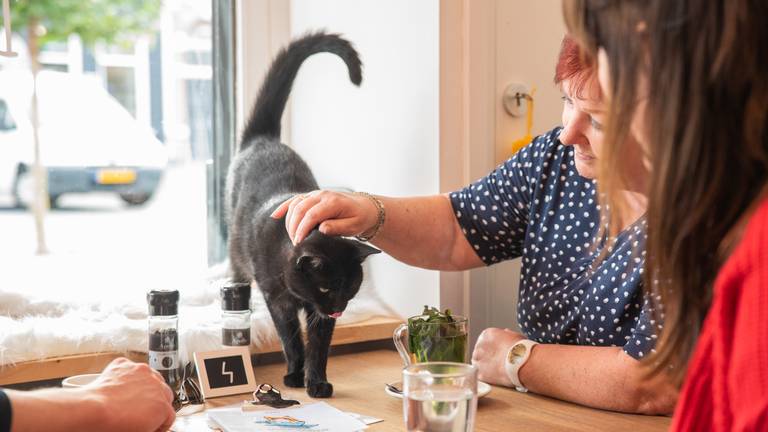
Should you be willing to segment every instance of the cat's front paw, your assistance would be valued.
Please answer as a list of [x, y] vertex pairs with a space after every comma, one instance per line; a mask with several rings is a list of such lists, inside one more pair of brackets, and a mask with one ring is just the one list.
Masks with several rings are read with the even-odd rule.
[[289, 387], [298, 388], [304, 387], [304, 374], [303, 370], [298, 372], [290, 373], [284, 376], [284, 384]]
[[327, 382], [317, 382], [308, 384], [307, 389], [307, 393], [310, 397], [315, 398], [328, 398], [332, 396], [333, 392], [333, 387], [331, 383]]

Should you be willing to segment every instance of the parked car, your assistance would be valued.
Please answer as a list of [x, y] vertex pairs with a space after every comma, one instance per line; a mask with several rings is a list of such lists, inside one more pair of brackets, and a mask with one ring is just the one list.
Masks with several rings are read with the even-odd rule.
[[[62, 195], [71, 193], [114, 192], [128, 205], [141, 205], [148, 201], [157, 189], [167, 162], [166, 150], [150, 128], [140, 123], [104, 89], [97, 77], [42, 70], [38, 78], [39, 135], [41, 162], [48, 174], [48, 198], [53, 206]], [[32, 203], [34, 192], [32, 170], [34, 158], [33, 133], [30, 108], [32, 83], [29, 73], [2, 71], [0, 75], [0, 192], [12, 196], [18, 206], [25, 207]]]

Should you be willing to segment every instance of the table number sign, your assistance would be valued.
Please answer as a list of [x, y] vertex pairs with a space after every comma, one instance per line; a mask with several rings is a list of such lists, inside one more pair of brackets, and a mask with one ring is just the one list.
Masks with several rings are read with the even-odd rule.
[[256, 384], [248, 347], [240, 347], [204, 352], [195, 352], [194, 357], [201, 389], [205, 399], [230, 395], [253, 392], [256, 388]]

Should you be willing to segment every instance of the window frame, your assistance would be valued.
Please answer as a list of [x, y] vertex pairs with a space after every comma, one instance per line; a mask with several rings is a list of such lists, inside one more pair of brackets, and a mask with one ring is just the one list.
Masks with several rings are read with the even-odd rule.
[[225, 200], [225, 188], [227, 171], [236, 145], [236, 102], [235, 89], [236, 67], [236, 39], [235, 0], [212, 0], [212, 23], [213, 43], [212, 47], [213, 87], [213, 133], [211, 158], [206, 163], [208, 230], [208, 265], [213, 266], [225, 261], [227, 255], [227, 230]]

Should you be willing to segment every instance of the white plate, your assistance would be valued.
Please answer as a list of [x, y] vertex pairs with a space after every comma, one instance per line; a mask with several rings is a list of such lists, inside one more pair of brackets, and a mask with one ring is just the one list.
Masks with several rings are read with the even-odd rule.
[[[477, 389], [478, 391], [478, 398], [481, 398], [485, 396], [490, 393], [492, 388], [491, 385], [481, 381], [478, 381]], [[385, 385], [385, 392], [389, 395], [393, 397], [402, 399], [402, 394], [397, 393], [389, 389], [389, 387]], [[402, 381], [398, 381], [391, 384], [398, 388], [402, 388]]]

